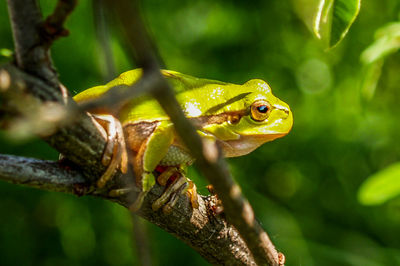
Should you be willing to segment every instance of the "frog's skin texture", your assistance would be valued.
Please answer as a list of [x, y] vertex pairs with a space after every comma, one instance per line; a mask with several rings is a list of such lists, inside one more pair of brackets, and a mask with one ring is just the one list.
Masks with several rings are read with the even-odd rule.
[[[273, 95], [269, 86], [264, 80], [254, 79], [240, 85], [198, 78], [168, 70], [160, 71], [174, 89], [176, 97], [188, 119], [195, 125], [201, 137], [213, 141], [219, 142], [226, 157], [242, 156], [252, 151], [264, 143], [286, 135], [291, 129], [293, 121], [292, 113], [288, 105]], [[190, 164], [194, 161], [189, 152], [179, 139], [169, 118], [162, 109], [158, 102], [149, 96], [142, 96], [129, 101], [118, 110], [98, 110], [91, 112], [98, 115], [114, 114], [118, 118], [122, 125], [127, 148], [131, 154], [130, 162], [133, 166], [136, 177], [137, 186], [147, 192], [155, 183], [153, 172], [157, 166], [175, 166], [182, 167]], [[78, 94], [73, 98], [78, 102], [90, 100], [97, 98], [113, 87], [121, 85], [131, 85], [138, 81], [142, 74], [142, 69], [135, 69], [121, 74], [120, 76], [105, 85], [93, 87]]]

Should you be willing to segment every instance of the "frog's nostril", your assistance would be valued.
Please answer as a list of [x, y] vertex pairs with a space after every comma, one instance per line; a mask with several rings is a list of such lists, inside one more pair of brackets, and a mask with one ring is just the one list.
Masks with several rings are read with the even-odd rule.
[[288, 108], [283, 107], [282, 109], [282, 107], [277, 109], [281, 111], [284, 113], [284, 118], [287, 118], [288, 117], [290, 112]]
[[283, 118], [287, 118], [289, 116], [290, 112], [290, 111], [289, 107], [288, 107], [284, 105], [279, 104], [275, 104], [273, 107], [273, 108], [278, 110], [281, 111], [281, 115], [283, 115]]

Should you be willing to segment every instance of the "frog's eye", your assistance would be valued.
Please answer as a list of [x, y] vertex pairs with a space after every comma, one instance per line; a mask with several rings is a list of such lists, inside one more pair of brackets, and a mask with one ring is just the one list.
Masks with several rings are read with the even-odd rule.
[[269, 115], [271, 110], [271, 106], [267, 101], [263, 100], [257, 100], [259, 101], [255, 101], [251, 106], [251, 116], [253, 120], [258, 121], [263, 121], [268, 118]]

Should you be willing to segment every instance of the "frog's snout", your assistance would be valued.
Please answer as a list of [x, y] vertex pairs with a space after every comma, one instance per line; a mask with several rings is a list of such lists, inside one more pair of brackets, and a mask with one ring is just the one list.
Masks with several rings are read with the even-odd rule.
[[285, 119], [290, 115], [290, 111], [289, 107], [281, 105], [274, 105], [274, 109], [279, 110], [282, 115], [282, 118]]
[[285, 119], [289, 114], [290, 113], [289, 109], [285, 108], [286, 109], [281, 109], [281, 112], [282, 110], [285, 114], [286, 115]]

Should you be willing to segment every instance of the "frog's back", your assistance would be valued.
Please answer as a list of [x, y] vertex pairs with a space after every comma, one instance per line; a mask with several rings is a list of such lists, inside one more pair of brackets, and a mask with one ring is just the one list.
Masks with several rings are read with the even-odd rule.
[[[121, 74], [116, 78], [104, 85], [96, 86], [88, 89], [74, 96], [74, 99], [78, 102], [98, 98], [110, 89], [116, 86], [125, 85], [130, 86], [135, 83], [141, 78], [143, 72], [140, 68], [138, 69], [130, 70], [125, 72]], [[167, 70], [161, 70], [162, 75], [170, 82], [176, 94], [181, 92], [198, 88], [210, 83], [215, 84], [220, 84], [222, 85], [227, 83], [222, 82], [214, 80], [202, 79], [180, 73], [175, 71]]]
[[[182, 108], [188, 117], [194, 117], [226, 111], [222, 108], [218, 109], [220, 106], [225, 107], [227, 102], [241, 95], [245, 95], [248, 90], [242, 85], [236, 85], [219, 81], [199, 78], [173, 71], [167, 70], [162, 70], [161, 72], [171, 85]], [[119, 117], [122, 123], [145, 121], [164, 120], [168, 119], [158, 102], [151, 97], [145, 95], [134, 99], [127, 104], [121, 111]], [[142, 75], [142, 69], [135, 69], [123, 73], [115, 79], [104, 85], [90, 88], [78, 94], [74, 98], [77, 102], [98, 98], [110, 89], [116, 86], [125, 85], [130, 86], [138, 81]], [[241, 109], [241, 106], [236, 107]]]
[[[214, 86], [218, 84], [222, 86], [229, 84], [224, 82], [213, 80], [199, 78], [169, 70], [161, 70], [161, 72], [173, 89], [176, 96], [182, 108], [185, 112], [186, 104], [189, 99], [194, 99], [200, 97], [204, 97], [204, 90], [202, 95], [199, 91], [212, 84]], [[164, 120], [169, 119], [161, 107], [155, 99], [149, 96], [143, 96], [134, 99], [124, 107], [120, 114], [121, 121], [128, 123], [134, 121], [145, 121]], [[123, 73], [119, 77], [105, 86], [115, 86], [123, 84], [132, 84], [140, 78], [142, 73], [141, 68]]]

